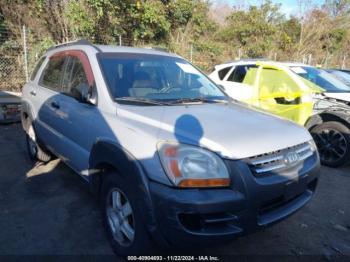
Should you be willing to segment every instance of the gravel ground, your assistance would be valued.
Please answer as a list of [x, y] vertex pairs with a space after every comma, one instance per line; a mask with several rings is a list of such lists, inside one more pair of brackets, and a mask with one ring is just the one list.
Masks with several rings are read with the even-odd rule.
[[[88, 191], [83, 181], [61, 162], [57, 160], [41, 166], [33, 167], [26, 154], [24, 134], [19, 124], [0, 126], [0, 255], [50, 255], [54, 254], [75, 255], [109, 255], [113, 254], [101, 225], [101, 217], [97, 203], [92, 195]], [[313, 200], [301, 210], [291, 217], [272, 227], [248, 236], [243, 237], [229, 244], [218, 247], [202, 250], [204, 254], [223, 255], [320, 255], [327, 260], [336, 255], [350, 260], [350, 168], [333, 169], [322, 167], [318, 189]]]

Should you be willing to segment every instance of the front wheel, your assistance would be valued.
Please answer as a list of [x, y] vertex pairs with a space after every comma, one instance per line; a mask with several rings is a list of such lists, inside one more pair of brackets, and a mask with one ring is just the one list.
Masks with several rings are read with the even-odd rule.
[[139, 255], [150, 254], [154, 247], [154, 245], [144, 224], [141, 217], [145, 207], [140, 203], [136, 197], [136, 186], [126, 182], [123, 177], [116, 173], [116, 174], [111, 173], [104, 176], [102, 183], [101, 194], [100, 198], [104, 222], [112, 248], [116, 254], [124, 256], [131, 255]]
[[311, 129], [310, 132], [313, 137], [318, 149], [320, 156], [321, 164], [332, 167], [338, 167], [349, 163], [350, 157], [350, 129], [346, 126], [339, 122], [332, 121], [330, 122], [326, 122], [316, 126]]

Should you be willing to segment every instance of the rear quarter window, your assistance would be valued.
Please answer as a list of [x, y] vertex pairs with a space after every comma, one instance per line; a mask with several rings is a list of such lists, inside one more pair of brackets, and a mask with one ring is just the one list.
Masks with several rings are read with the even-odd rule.
[[232, 66], [228, 66], [230, 67], [226, 67], [218, 71], [218, 76], [220, 80], [223, 80], [229, 71], [231, 70]]

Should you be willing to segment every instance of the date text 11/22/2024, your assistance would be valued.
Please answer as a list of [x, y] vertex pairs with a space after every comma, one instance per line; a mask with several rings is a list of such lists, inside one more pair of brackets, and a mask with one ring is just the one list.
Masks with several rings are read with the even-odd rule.
[[139, 261], [137, 260], [144, 261], [218, 261], [220, 260], [219, 257], [215, 256], [209, 256], [206, 255], [202, 256], [128, 256], [127, 259], [129, 261]]

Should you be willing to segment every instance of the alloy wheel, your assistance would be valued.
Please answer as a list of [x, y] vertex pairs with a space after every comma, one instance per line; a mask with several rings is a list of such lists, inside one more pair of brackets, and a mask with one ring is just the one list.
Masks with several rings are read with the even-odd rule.
[[111, 230], [113, 237], [120, 245], [125, 246], [129, 246], [133, 243], [135, 236], [135, 227], [133, 211], [130, 202], [126, 196], [121, 190], [117, 188], [113, 188], [108, 195], [107, 202], [107, 208], [106, 212], [108, 224]]
[[314, 139], [316, 144], [319, 151], [321, 160], [329, 162], [330, 161], [336, 161], [344, 157], [347, 151], [347, 143], [346, 139], [342, 133], [336, 130], [332, 129], [324, 129], [319, 133], [314, 133], [313, 136]]

